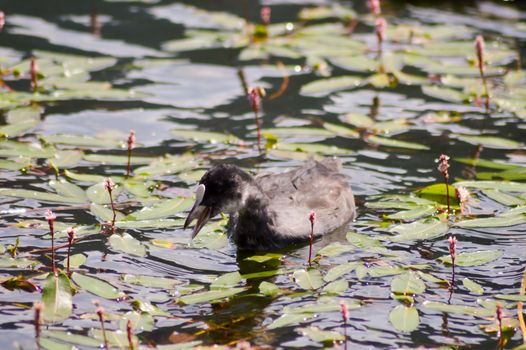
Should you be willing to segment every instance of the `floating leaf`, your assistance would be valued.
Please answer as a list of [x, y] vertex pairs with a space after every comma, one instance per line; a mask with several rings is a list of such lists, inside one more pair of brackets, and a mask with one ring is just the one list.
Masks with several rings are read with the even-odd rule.
[[495, 201], [508, 206], [521, 205], [522, 205], [526, 204], [526, 200], [505, 193], [497, 190], [483, 190], [483, 193], [490, 198]]
[[473, 188], [482, 189], [490, 189], [503, 191], [510, 192], [526, 192], [526, 184], [522, 183], [515, 182], [493, 181], [463, 181], [459, 182], [455, 182], [454, 186], [459, 187]]
[[333, 331], [325, 331], [321, 330], [317, 327], [312, 326], [305, 328], [300, 328], [296, 329], [304, 335], [308, 336], [312, 341], [319, 342], [331, 342], [342, 341], [346, 338], [341, 334], [337, 332]]
[[151, 314], [147, 312], [130, 311], [123, 315], [123, 316], [119, 323], [119, 328], [126, 333], [128, 321], [131, 321], [132, 326], [134, 330], [150, 332], [154, 329], [154, 320]]
[[227, 273], [221, 276], [220, 276], [211, 283], [210, 288], [213, 289], [222, 289], [235, 287], [242, 279], [242, 277], [239, 272], [235, 271], [236, 272]]
[[438, 183], [436, 184], [430, 185], [423, 188], [417, 190], [416, 193], [419, 197], [445, 205], [447, 204], [447, 195], [449, 194], [450, 201], [450, 205], [458, 205], [459, 204], [455, 194], [455, 187], [451, 185], [447, 186], [448, 191], [446, 191], [446, 185]]
[[404, 332], [409, 332], [413, 331], [418, 328], [420, 321], [417, 309], [414, 307], [409, 307], [402, 305], [398, 305], [390, 312], [389, 317], [390, 321], [397, 330]]
[[360, 77], [352, 76], [340, 76], [338, 77], [330, 78], [312, 81], [302, 86], [300, 90], [300, 94], [310, 96], [324, 96], [336, 91], [345, 90], [358, 87], [362, 84], [362, 80]]
[[111, 235], [108, 240], [112, 248], [118, 251], [120, 251], [130, 255], [142, 257], [146, 255], [146, 248], [143, 244], [128, 233], [123, 233], [122, 235], [116, 234]]
[[469, 306], [457, 305], [448, 304], [439, 302], [431, 301], [425, 301], [422, 305], [423, 307], [431, 309], [437, 311], [449, 313], [453, 313], [469, 315], [481, 317], [486, 317], [493, 316], [495, 312], [486, 308], [481, 308]]
[[[104, 183], [98, 183], [86, 189], [86, 194], [89, 200], [94, 203], [99, 204], [110, 204], [111, 202], [110, 197]], [[114, 203], [122, 190], [122, 186], [116, 184], [113, 188], [112, 192], [112, 196]]]
[[478, 284], [472, 280], [468, 278], [464, 278], [463, 280], [463, 284], [466, 289], [467, 289], [472, 293], [477, 295], [481, 295], [484, 293], [484, 289]]
[[82, 135], [72, 135], [58, 134], [56, 135], [41, 135], [45, 142], [49, 144], [63, 144], [67, 145], [84, 147], [103, 148], [117, 148], [123, 142], [118, 140], [113, 140], [107, 137], [103, 138], [93, 137]]
[[317, 252], [317, 255], [322, 256], [330, 257], [340, 255], [349, 251], [353, 250], [353, 247], [349, 245], [344, 245], [339, 242], [334, 242], [324, 247]]
[[38, 120], [24, 120], [14, 124], [10, 124], [2, 126], [0, 126], [0, 138], [4, 137], [7, 138], [14, 137], [18, 135], [22, 134], [39, 124], [41, 122]]
[[460, 135], [456, 135], [459, 140], [475, 145], [481, 145], [487, 148], [510, 149], [516, 149], [521, 147], [520, 143], [512, 140], [499, 137], [489, 136], [482, 136]]
[[54, 323], [62, 321], [68, 318], [72, 312], [72, 299], [71, 282], [65, 273], [61, 272], [56, 277], [54, 274], [50, 273], [46, 279], [46, 283], [43, 289], [42, 301], [43, 303], [43, 311], [42, 316], [44, 321], [47, 322]]
[[434, 85], [430, 86], [422, 86], [422, 92], [427, 95], [434, 98], [451, 102], [458, 103], [463, 103], [468, 100], [468, 96], [459, 91], [454, 89], [441, 87]]
[[[91, 203], [90, 207], [90, 211], [93, 215], [101, 220], [101, 221], [106, 222], [111, 222], [113, 219], [113, 210], [105, 206], [99, 204], [93, 203]], [[123, 214], [115, 210], [116, 220], [122, 220], [124, 216]]]
[[191, 207], [194, 201], [195, 200], [191, 198], [180, 197], [172, 199], [163, 200], [151, 206], [145, 207], [126, 216], [123, 220], [148, 220], [162, 218], [173, 215], [179, 212], [185, 211]]
[[382, 146], [400, 148], [410, 149], [417, 150], [428, 150], [429, 147], [421, 144], [393, 139], [394, 138], [389, 138], [378, 136], [372, 135], [374, 136], [368, 136], [366, 140], [371, 143], [377, 144]]
[[[128, 348], [129, 344], [127, 332], [119, 330], [115, 331], [111, 331], [106, 329], [105, 332], [106, 338], [108, 342], [109, 346], [114, 346], [123, 349]], [[90, 335], [100, 341], [104, 341], [105, 339], [101, 330], [92, 328], [89, 332]], [[136, 336], [132, 334], [132, 341], [135, 348], [138, 347], [138, 340]]]
[[31, 260], [24, 258], [14, 258], [6, 256], [1, 256], [0, 259], [0, 268], [26, 268], [30, 266], [34, 266], [38, 264], [38, 262], [33, 260]]
[[82, 160], [83, 152], [78, 150], [57, 150], [53, 156], [53, 157], [48, 159], [46, 163], [51, 164], [60, 169], [71, 168], [77, 166], [80, 162]]
[[177, 302], [184, 304], [194, 304], [198, 303], [209, 302], [230, 297], [240, 293], [248, 289], [244, 287], [239, 287], [237, 288], [219, 289], [210, 291], [183, 296], [177, 299]]
[[59, 194], [39, 191], [29, 190], [24, 189], [4, 188], [0, 188], [0, 195], [20, 198], [33, 199], [46, 202], [59, 203], [72, 203], [77, 204], [84, 203], [86, 202], [80, 200], [80, 198], [68, 197]]
[[416, 206], [414, 209], [401, 211], [394, 214], [387, 215], [386, 218], [393, 220], [412, 220], [427, 216], [434, 214], [436, 210], [436, 206], [426, 205]]
[[[83, 155], [83, 159], [89, 162], [97, 163], [105, 165], [107, 164], [116, 165], [128, 165], [128, 157], [125, 155], [116, 155], [100, 154], [94, 153], [92, 154]], [[140, 157], [132, 155], [131, 159], [131, 165], [144, 164], [148, 164], [156, 158], [148, 157]]]
[[496, 294], [495, 296], [496, 298], [506, 300], [519, 302], [526, 302], [526, 295], [520, 295], [502, 294]]
[[[485, 264], [496, 260], [502, 256], [503, 252], [499, 250], [488, 250], [484, 251], [466, 252], [461, 253], [456, 256], [455, 264], [458, 266], [477, 266]], [[439, 258], [443, 263], [451, 264], [451, 256], [447, 255]]]
[[174, 289], [176, 285], [182, 284], [183, 282], [179, 280], [155, 276], [136, 275], [126, 274], [121, 276], [121, 278], [124, 282], [148, 287], [166, 289], [164, 290]]
[[97, 278], [92, 277], [73, 272], [71, 277], [74, 282], [81, 288], [93, 294], [103, 298], [110, 299], [117, 299], [121, 298], [125, 296], [122, 292], [120, 292], [112, 285], [104, 281]]
[[308, 319], [313, 317], [312, 315], [298, 314], [289, 314], [285, 313], [275, 320], [270, 324], [267, 327], [269, 330], [297, 324], [305, 321]]
[[98, 348], [102, 345], [100, 341], [90, 337], [84, 335], [76, 334], [70, 332], [55, 330], [44, 330], [42, 333], [43, 336], [51, 338], [60, 340], [68, 343], [77, 345], [82, 346], [94, 347]]
[[318, 270], [312, 269], [306, 270], [296, 270], [293, 274], [293, 278], [300, 288], [308, 290], [309, 289], [317, 289], [321, 287], [323, 283], [323, 280], [321, 274]]
[[389, 231], [399, 234], [389, 238], [395, 242], [399, 242], [413, 240], [426, 240], [433, 239], [439, 237], [443, 235], [447, 232], [448, 228], [448, 224], [439, 220], [431, 219], [429, 220], [419, 221], [407, 224], [401, 224], [393, 227]]
[[426, 289], [425, 285], [421, 279], [419, 278], [417, 274], [411, 271], [405, 273], [394, 278], [391, 283], [391, 292], [398, 294], [422, 294]]
[[[69, 256], [71, 257], [70, 258], [70, 267], [73, 268], [78, 268], [85, 263], [87, 259], [85, 255], [80, 253]], [[67, 258], [62, 261], [62, 264], [65, 268], [67, 265]]]
[[483, 227], [487, 228], [492, 227], [504, 227], [513, 226], [521, 224], [526, 223], [526, 215], [517, 215], [515, 216], [499, 216], [488, 218], [483, 218], [468, 220], [464, 220], [456, 223], [453, 225], [457, 227], [468, 228], [476, 228]]
[[340, 280], [337, 280], [327, 284], [322, 290], [323, 292], [335, 294], [342, 294], [346, 291], [347, 291], [349, 287], [349, 283], [348, 281], [343, 279], [338, 279]]
[[327, 282], [331, 282], [344, 275], [351, 272], [355, 269], [361, 264], [357, 262], [351, 262], [344, 264], [338, 265], [330, 269], [325, 276], [324, 279]]
[[264, 281], [260, 283], [259, 288], [259, 292], [264, 295], [267, 296], [273, 297], [279, 294], [280, 291], [278, 286], [272, 283], [265, 281]]
[[214, 144], [217, 143], [239, 143], [243, 142], [234, 136], [223, 133], [209, 132], [195, 130], [179, 129], [173, 129], [172, 132], [175, 136], [181, 139], [190, 140], [197, 142], [205, 142]]

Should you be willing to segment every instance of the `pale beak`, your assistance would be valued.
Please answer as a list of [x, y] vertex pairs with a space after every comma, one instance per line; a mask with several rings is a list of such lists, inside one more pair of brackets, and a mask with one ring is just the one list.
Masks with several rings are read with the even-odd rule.
[[196, 200], [185, 221], [183, 228], [186, 229], [194, 219], [198, 219], [196, 224], [192, 236], [192, 240], [202, 228], [208, 221], [210, 217], [212, 211], [210, 207], [200, 205], [204, 196], [205, 190], [205, 186], [201, 183], [196, 190]]

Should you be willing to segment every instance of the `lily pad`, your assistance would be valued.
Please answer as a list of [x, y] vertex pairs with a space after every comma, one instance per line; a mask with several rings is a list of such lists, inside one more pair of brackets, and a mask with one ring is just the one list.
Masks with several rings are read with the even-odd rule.
[[390, 321], [397, 330], [404, 332], [411, 332], [418, 328], [420, 322], [419, 315], [417, 310], [414, 306], [409, 307], [402, 305], [398, 305], [390, 312], [389, 317]]
[[116, 234], [111, 235], [109, 239], [110, 246], [114, 249], [125, 253], [133, 256], [137, 256], [141, 257], [145, 256], [147, 252], [146, 248], [143, 244], [128, 233], [123, 233], [122, 235]]
[[309, 290], [314, 290], [319, 288], [323, 285], [323, 280], [321, 274], [318, 270], [314, 269], [310, 269], [306, 270], [298, 270], [293, 273], [293, 277], [298, 286], [303, 289]]
[[[491, 262], [500, 258], [503, 254], [503, 252], [499, 250], [487, 250], [485, 251], [465, 252], [461, 253], [456, 256], [455, 264], [458, 266], [477, 266], [485, 264]], [[443, 263], [451, 264], [451, 256], [447, 255], [439, 258]]]
[[73, 272], [71, 278], [80, 288], [100, 297], [108, 299], [117, 299], [121, 298], [125, 296], [122, 292], [120, 292], [112, 285], [105, 281], [96, 278]]
[[50, 273], [46, 279], [46, 283], [43, 289], [42, 301], [44, 306], [42, 315], [44, 322], [56, 323], [64, 320], [68, 318], [72, 312], [72, 297], [71, 282], [65, 273], [60, 273], [57, 275]]
[[177, 303], [188, 304], [194, 304], [206, 302], [211, 302], [222, 299], [228, 298], [240, 293], [248, 289], [244, 287], [239, 287], [237, 288], [219, 289], [210, 291], [183, 296], [177, 299]]

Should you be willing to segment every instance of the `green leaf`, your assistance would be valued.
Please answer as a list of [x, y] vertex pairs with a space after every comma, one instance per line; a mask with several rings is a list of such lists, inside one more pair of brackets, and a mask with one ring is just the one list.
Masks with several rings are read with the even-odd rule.
[[71, 282], [65, 273], [61, 272], [56, 276], [51, 272], [46, 279], [46, 281], [42, 294], [43, 310], [42, 317], [45, 322], [54, 323], [60, 322], [68, 318], [72, 312], [72, 299]]
[[355, 269], [361, 264], [357, 262], [350, 262], [344, 264], [338, 265], [330, 269], [325, 276], [324, 279], [327, 282], [331, 282], [344, 275], [351, 272]]
[[41, 122], [38, 120], [25, 120], [19, 122], [15, 124], [11, 124], [0, 126], [0, 138], [4, 137], [7, 138], [14, 137], [18, 135], [23, 134], [30, 129], [34, 127]]
[[308, 290], [310, 289], [313, 290], [320, 288], [323, 284], [323, 280], [321, 274], [318, 270], [314, 269], [309, 269], [307, 270], [297, 270], [293, 273], [293, 277], [296, 283], [300, 288]]
[[489, 190], [483, 190], [483, 193], [490, 198], [495, 201], [508, 206], [522, 205], [526, 204], [526, 200], [513, 196], [497, 190], [491, 190], [487, 189]]
[[454, 186], [459, 187], [473, 188], [482, 189], [490, 189], [503, 191], [510, 192], [519, 192], [523, 193], [526, 192], [526, 184], [524, 183], [513, 182], [497, 181], [463, 181], [459, 182], [455, 182]]
[[373, 251], [377, 250], [381, 250], [386, 249], [379, 240], [362, 233], [348, 232], [346, 236], [347, 241], [356, 247], [368, 251], [373, 250]]
[[9, 256], [1, 256], [0, 259], [0, 268], [26, 268], [31, 266], [35, 266], [39, 263], [37, 261], [31, 260], [24, 258], [13, 258]]
[[[92, 154], [83, 155], [83, 159], [89, 162], [96, 163], [104, 165], [128, 165], [128, 157], [125, 155], [116, 155], [100, 154], [94, 153]], [[144, 164], [148, 164], [156, 158], [149, 157], [139, 157], [132, 154], [131, 161], [131, 165]]]
[[[89, 200], [94, 203], [99, 204], [111, 204], [110, 197], [106, 188], [105, 187], [104, 183], [98, 183], [93, 185], [86, 190], [86, 194]], [[118, 184], [115, 184], [112, 191], [112, 197], [115, 204], [117, 198], [122, 191], [122, 186]]]
[[425, 291], [426, 287], [423, 281], [419, 278], [417, 274], [411, 271], [408, 271], [394, 278], [391, 283], [391, 291], [396, 294], [405, 294], [403, 295], [412, 294], [421, 294]]
[[417, 309], [414, 307], [409, 307], [402, 305], [398, 305], [391, 311], [389, 315], [389, 319], [393, 326], [398, 330], [404, 332], [411, 332], [418, 328], [420, 321]]
[[270, 324], [267, 327], [269, 330], [297, 324], [305, 321], [310, 318], [315, 317], [311, 315], [299, 314], [289, 314], [285, 313], [275, 320]]
[[163, 200], [151, 206], [145, 207], [126, 216], [123, 220], [148, 220], [162, 218], [174, 215], [177, 213], [185, 211], [191, 207], [194, 201], [194, 199], [186, 197], [178, 197], [173, 199]]
[[366, 138], [366, 142], [377, 144], [383, 146], [389, 147], [409, 149], [416, 150], [427, 150], [430, 148], [424, 145], [412, 142], [397, 140], [395, 139], [372, 135]]
[[[105, 332], [106, 338], [110, 347], [113, 346], [122, 349], [128, 348], [129, 344], [128, 338], [127, 336], [127, 332], [119, 330], [115, 331], [111, 331], [106, 329]], [[92, 328], [89, 332], [89, 335], [99, 340], [99, 341], [103, 341], [104, 337], [101, 330]], [[132, 341], [134, 345], [136, 349], [138, 345], [138, 340], [136, 336], [132, 334]]]
[[42, 335], [51, 338], [61, 340], [61, 341], [81, 346], [95, 347], [98, 348], [101, 346], [101, 342], [93, 338], [86, 336], [69, 332], [56, 330], [43, 330]]
[[80, 200], [79, 198], [65, 197], [59, 194], [39, 191], [29, 190], [24, 189], [4, 188], [0, 188], [0, 195], [14, 197], [29, 199], [34, 199], [39, 201], [55, 203], [64, 203], [81, 204], [86, 202]]
[[425, 308], [428, 308], [433, 310], [442, 312], [451, 313], [470, 315], [480, 317], [489, 317], [494, 315], [495, 311], [486, 308], [482, 308], [469, 306], [448, 304], [434, 301], [426, 301], [421, 305]]
[[278, 286], [272, 283], [265, 281], [264, 281], [260, 283], [259, 288], [259, 292], [265, 296], [268, 296], [273, 297], [279, 294], [280, 290]]
[[221, 289], [215, 290], [183, 296], [177, 299], [177, 303], [188, 304], [186, 305], [207, 302], [211, 302], [213, 301], [230, 297], [240, 293], [248, 289], [245, 287], [240, 287], [236, 288]]
[[508, 170], [515, 169], [520, 167], [516, 165], [503, 163], [501, 162], [482, 159], [477, 158], [473, 158], [455, 157], [453, 160], [460, 163], [466, 164], [472, 166], [487, 168], [499, 170]]
[[424, 94], [437, 99], [444, 100], [450, 102], [459, 103], [463, 103], [468, 100], [468, 96], [461, 92], [453, 89], [441, 87], [434, 85], [430, 86], [422, 86], [422, 91]]
[[167, 290], [174, 289], [176, 285], [179, 285], [183, 283], [182, 281], [174, 279], [166, 278], [155, 276], [135, 275], [129, 274], [125, 274], [121, 276], [121, 280], [127, 283], [149, 287], [154, 288], [159, 288]]
[[228, 244], [228, 239], [227, 235], [223, 230], [219, 229], [208, 229], [205, 225], [205, 228], [193, 239], [192, 243], [193, 247], [198, 248], [206, 248], [214, 250], [220, 249], [224, 247]]
[[466, 289], [467, 289], [472, 293], [477, 295], [481, 295], [484, 293], [484, 289], [478, 284], [472, 280], [468, 278], [464, 278], [463, 280], [463, 284]]
[[331, 342], [342, 341], [346, 338], [341, 334], [337, 332], [333, 331], [323, 331], [316, 327], [312, 326], [311, 327], [301, 328], [296, 329], [296, 331], [301, 332], [304, 336], [308, 336], [312, 341], [317, 342]]
[[76, 272], [73, 272], [71, 277], [74, 282], [81, 288], [93, 294], [103, 298], [110, 299], [117, 299], [121, 298], [125, 296], [122, 292], [120, 292], [112, 285], [104, 281], [97, 278], [92, 277], [83, 275]]
[[76, 167], [80, 162], [82, 160], [83, 152], [78, 150], [57, 150], [53, 156], [53, 157], [48, 159], [47, 162], [48, 165], [52, 163], [54, 164], [54, 166], [60, 169], [71, 168]]
[[227, 143], [225, 144], [234, 143], [239, 143], [243, 142], [234, 136], [223, 133], [215, 132], [208, 132], [196, 130], [180, 129], [173, 129], [172, 134], [176, 137], [180, 139], [191, 140], [197, 142], [204, 142], [213, 144], [220, 143]]
[[392, 214], [386, 216], [387, 219], [396, 220], [412, 220], [427, 216], [433, 215], [436, 211], [436, 207], [429, 205], [420, 205], [422, 206], [417, 206], [413, 209], [401, 211], [396, 213]]
[[495, 296], [496, 298], [506, 300], [520, 302], [518, 301], [525, 302], [526, 302], [526, 295], [520, 295], [502, 294], [496, 294]]
[[355, 130], [348, 127], [336, 124], [325, 122], [323, 125], [324, 128], [332, 133], [342, 136], [347, 137], [355, 138], [359, 138], [360, 136], [359, 132]]
[[509, 149], [516, 149], [521, 147], [521, 143], [508, 139], [499, 137], [491, 136], [483, 136], [461, 135], [456, 135], [459, 140], [475, 145], [481, 145], [486, 148]]
[[148, 165], [140, 167], [134, 169], [135, 178], [140, 177], [148, 177], [164, 176], [176, 173], [190, 169], [194, 169], [198, 164], [193, 156], [185, 154], [180, 156], [173, 156], [167, 155], [161, 158], [158, 158], [154, 160]]
[[118, 148], [123, 142], [123, 141], [107, 138], [97, 137], [93, 137], [82, 135], [73, 135], [58, 134], [54, 135], [41, 135], [45, 142], [49, 144], [63, 144], [73, 146], [87, 147], [94, 148]]
[[362, 83], [362, 78], [355, 76], [341, 76], [337, 77], [317, 80], [310, 82], [302, 86], [300, 90], [301, 95], [321, 97], [319, 96], [325, 96], [333, 92], [355, 88], [359, 87]]
[[[113, 210], [103, 205], [98, 204], [94, 203], [91, 203], [90, 207], [90, 211], [94, 216], [98, 218], [103, 222], [111, 222], [113, 219]], [[116, 216], [116, 220], [122, 220], [124, 216], [123, 214], [117, 211], [115, 212]]]
[[122, 235], [116, 234], [111, 235], [108, 240], [110, 244], [111, 248], [116, 249], [114, 250], [120, 251], [133, 256], [137, 256], [141, 257], [145, 256], [147, 252], [146, 248], [143, 244], [128, 233], [123, 233]]
[[[73, 268], [78, 268], [85, 263], [87, 259], [85, 255], [80, 253], [69, 256], [71, 257], [70, 258], [70, 267]], [[67, 258], [62, 261], [62, 266], [66, 267], [67, 265]]]
[[225, 289], [234, 287], [240, 283], [242, 279], [242, 277], [239, 272], [235, 271], [236, 272], [232, 272], [224, 274], [220, 276], [213, 281], [210, 286], [210, 289]]
[[143, 331], [150, 332], [154, 330], [154, 320], [151, 314], [147, 312], [130, 311], [123, 315], [123, 316], [119, 323], [119, 327], [123, 332], [127, 332], [127, 326], [128, 320], [130, 320], [133, 328], [132, 329]]
[[419, 197], [445, 205], [447, 204], [447, 195], [449, 194], [450, 201], [450, 205], [454, 205], [458, 206], [458, 200], [455, 194], [455, 187], [451, 185], [448, 185], [448, 191], [446, 191], [446, 185], [442, 183], [438, 183], [436, 184], [430, 185], [423, 188], [419, 189], [415, 192]]
[[39, 346], [39, 347], [50, 350], [78, 350], [78, 348], [72, 345], [68, 345], [63, 343], [59, 343], [47, 338], [40, 337], [37, 341]]
[[320, 256], [324, 256], [329, 257], [340, 255], [349, 251], [353, 250], [353, 247], [349, 245], [344, 245], [339, 242], [333, 242], [319, 250], [316, 254]]
[[339, 147], [331, 145], [315, 143], [281, 143], [281, 142], [274, 145], [274, 149], [280, 150], [300, 152], [313, 153], [325, 154], [326, 155], [353, 154], [354, 152], [348, 149], [339, 148]]
[[393, 227], [389, 230], [392, 232], [399, 234], [395, 236], [389, 238], [395, 242], [400, 242], [412, 240], [427, 240], [436, 238], [442, 236], [447, 232], [448, 228], [448, 224], [439, 220], [431, 219], [432, 220], [417, 221], [412, 223], [406, 224], [401, 224]]
[[[458, 266], [477, 266], [485, 264], [493, 261], [498, 259], [502, 256], [503, 252], [499, 250], [485, 250], [487, 251], [464, 252], [457, 255], [454, 263]], [[444, 263], [451, 264], [451, 256], [447, 255], [437, 258]]]
[[526, 215], [517, 215], [515, 216], [499, 216], [488, 218], [483, 218], [468, 220], [461, 221], [454, 224], [454, 226], [458, 227], [469, 228], [477, 228], [482, 227], [486, 228], [493, 227], [504, 227], [513, 226], [521, 224], [526, 223]]
[[281, 127], [279, 128], [271, 128], [262, 130], [263, 135], [269, 134], [279, 136], [284, 136], [289, 137], [293, 136], [306, 137], [316, 136], [323, 137], [330, 137], [335, 135], [326, 129], [309, 127]]
[[327, 284], [322, 290], [324, 292], [334, 294], [342, 294], [346, 291], [347, 291], [349, 287], [349, 283], [348, 281], [343, 279], [338, 279], [340, 280], [337, 280]]
[[146, 229], [150, 228], [154, 229], [167, 228], [179, 226], [183, 226], [184, 220], [180, 219], [156, 219], [154, 220], [132, 221], [118, 221], [114, 224], [119, 228], [124, 229]]
[[[364, 272], [368, 273], [371, 277], [381, 277], [391, 275], [395, 275], [403, 273], [405, 271], [403, 267], [397, 266], [391, 266], [388, 265], [384, 266], [375, 266], [367, 268]], [[362, 279], [366, 276], [364, 275], [363, 275]], [[357, 274], [358, 276], [358, 272], [357, 270]]]

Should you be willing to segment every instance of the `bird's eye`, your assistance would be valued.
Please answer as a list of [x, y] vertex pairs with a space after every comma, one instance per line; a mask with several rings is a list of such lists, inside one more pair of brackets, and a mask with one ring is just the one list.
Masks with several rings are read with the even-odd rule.
[[205, 186], [204, 184], [200, 184], [197, 188], [196, 193], [196, 205], [200, 205], [204, 197], [205, 191]]

